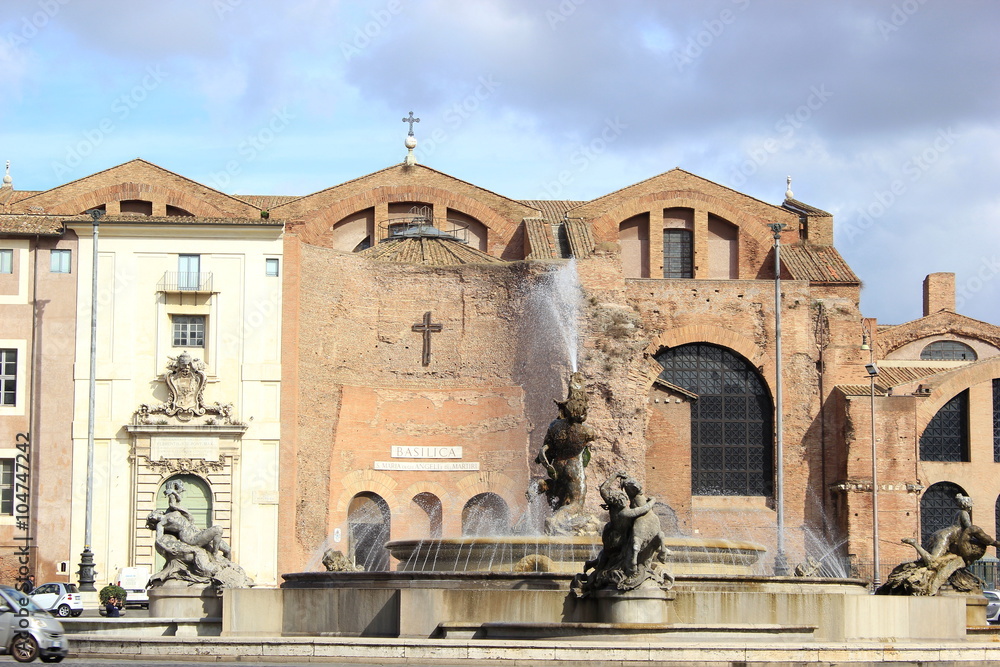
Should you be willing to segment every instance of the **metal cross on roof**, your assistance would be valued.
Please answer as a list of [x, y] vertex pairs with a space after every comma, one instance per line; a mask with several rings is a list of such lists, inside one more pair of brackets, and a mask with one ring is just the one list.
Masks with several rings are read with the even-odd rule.
[[431, 323], [431, 311], [426, 311], [423, 317], [423, 321], [412, 325], [412, 331], [422, 333], [423, 337], [422, 366], [429, 366], [431, 355], [431, 341], [430, 334], [436, 332], [441, 332], [443, 328], [441, 323]]
[[408, 136], [414, 136], [413, 128], [413, 124], [420, 122], [420, 118], [414, 118], [412, 110], [411, 112], [410, 110], [408, 118], [403, 118], [401, 122], [405, 122], [409, 123], [409, 127]]

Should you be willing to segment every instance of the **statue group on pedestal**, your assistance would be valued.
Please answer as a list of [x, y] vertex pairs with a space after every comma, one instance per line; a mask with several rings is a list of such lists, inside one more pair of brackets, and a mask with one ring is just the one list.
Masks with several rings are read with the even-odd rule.
[[155, 510], [147, 516], [146, 527], [155, 532], [155, 549], [166, 561], [165, 567], [150, 578], [150, 586], [161, 586], [169, 582], [179, 582], [186, 585], [213, 584], [219, 588], [241, 588], [253, 586], [253, 581], [240, 566], [230, 561], [231, 549], [222, 536], [222, 528], [216, 525], [203, 529], [197, 527], [190, 512], [180, 504], [185, 484], [180, 480], [172, 480], [165, 485], [164, 492], [168, 501], [168, 510]]
[[605, 503], [601, 506], [609, 512], [609, 519], [602, 530], [602, 549], [596, 558], [585, 563], [583, 573], [575, 576], [572, 587], [578, 595], [585, 596], [597, 590], [613, 588], [622, 591], [633, 590], [643, 585], [660, 587], [673, 585], [673, 577], [664, 569], [670, 553], [657, 515], [654, 511], [655, 499], [646, 497], [639, 482], [622, 470], [600, 485], [600, 494]]
[[981, 528], [972, 523], [972, 499], [960, 493], [955, 496], [960, 508], [953, 524], [934, 533], [930, 541], [929, 550], [922, 547], [915, 539], [905, 538], [901, 541], [912, 546], [920, 557], [915, 561], [899, 564], [890, 574], [886, 582], [875, 593], [884, 595], [936, 595], [941, 587], [947, 584], [954, 590], [964, 592], [979, 592], [982, 588], [982, 582], [966, 568], [984, 556], [988, 547], [1000, 547], [1000, 543]]

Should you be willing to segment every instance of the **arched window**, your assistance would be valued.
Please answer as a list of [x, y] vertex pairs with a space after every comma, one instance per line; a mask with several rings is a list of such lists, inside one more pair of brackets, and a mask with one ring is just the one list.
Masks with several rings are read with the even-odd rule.
[[[214, 524], [212, 493], [209, 483], [201, 477], [191, 474], [180, 474], [171, 477], [164, 481], [158, 489], [156, 501], [156, 510], [165, 511], [168, 507], [168, 500], [163, 491], [168, 483], [178, 480], [184, 483], [184, 492], [179, 503], [191, 514], [192, 521], [198, 529], [208, 528]], [[157, 571], [163, 568], [166, 560], [157, 552], [155, 558], [155, 567]]]
[[691, 231], [684, 229], [669, 228], [663, 230], [663, 278], [693, 278], [693, 236]]
[[928, 424], [920, 438], [920, 460], [927, 461], [958, 462], [969, 461], [968, 434], [968, 391], [963, 391], [942, 406]]
[[773, 457], [772, 404], [770, 396], [756, 369], [745, 359], [728, 349], [710, 344], [696, 343], [663, 350], [655, 357], [664, 368], [659, 378], [697, 394], [691, 410], [691, 450], [692, 494], [697, 495], [771, 495], [773, 485]]
[[920, 500], [921, 543], [926, 547], [930, 544], [930, 540], [934, 533], [953, 524], [960, 509], [955, 496], [959, 493], [966, 494], [963, 488], [951, 482], [939, 482], [926, 489]]
[[462, 534], [471, 536], [486, 535], [501, 535], [509, 533], [510, 519], [510, 512], [507, 504], [499, 495], [492, 493], [482, 493], [471, 498], [463, 508], [462, 517]]
[[921, 360], [928, 361], [976, 361], [978, 357], [975, 351], [968, 345], [959, 341], [942, 340], [931, 343], [924, 347], [920, 356]]
[[384, 499], [377, 494], [365, 492], [356, 495], [351, 501], [348, 512], [349, 551], [355, 563], [361, 565], [368, 571], [385, 571], [389, 569], [389, 554], [385, 547], [390, 538], [390, 510]]
[[443, 525], [442, 516], [442, 505], [440, 500], [435, 494], [424, 492], [413, 497], [412, 501], [415, 517], [425, 518], [427, 522], [421, 522], [420, 526], [411, 526], [411, 534], [415, 533], [418, 538], [428, 537], [435, 538], [441, 538]]

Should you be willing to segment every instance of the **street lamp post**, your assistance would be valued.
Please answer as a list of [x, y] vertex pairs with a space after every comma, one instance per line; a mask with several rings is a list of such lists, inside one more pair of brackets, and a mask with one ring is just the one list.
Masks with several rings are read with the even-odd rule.
[[872, 484], [872, 492], [873, 580], [872, 584], [874, 588], [880, 587], [879, 558], [878, 491], [877, 463], [878, 459], [877, 452], [875, 420], [875, 379], [878, 375], [879, 371], [875, 361], [874, 341], [871, 334], [871, 328], [866, 320], [862, 320], [863, 336], [862, 350], [868, 350], [870, 359], [866, 367], [870, 381], [870, 421], [871, 431], [870, 435]]
[[95, 420], [96, 386], [97, 318], [98, 301], [97, 297], [98, 277], [98, 248], [99, 220], [104, 213], [99, 208], [88, 211], [92, 219], [93, 233], [90, 351], [87, 459], [87, 485], [86, 492], [84, 548], [80, 556], [79, 573], [79, 590], [84, 591], [96, 591], [95, 584], [96, 580], [93, 553], [91, 549], [93, 508], [95, 446], [94, 442]]
[[783, 480], [783, 407], [782, 384], [781, 311], [781, 283], [780, 242], [781, 232], [785, 227], [785, 223], [772, 223], [768, 225], [773, 232], [775, 265], [775, 360], [775, 429], [776, 489], [775, 496], [777, 519], [777, 551], [775, 556], [774, 571], [776, 576], [786, 576], [789, 572], [785, 549], [784, 485]]

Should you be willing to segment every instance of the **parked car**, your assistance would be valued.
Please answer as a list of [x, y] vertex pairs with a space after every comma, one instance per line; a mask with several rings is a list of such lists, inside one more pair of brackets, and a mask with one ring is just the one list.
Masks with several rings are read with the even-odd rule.
[[120, 569], [117, 584], [118, 586], [124, 589], [127, 593], [126, 606], [137, 606], [141, 608], [148, 608], [149, 600], [146, 589], [150, 576], [150, 570], [146, 567], [126, 567]]
[[35, 604], [59, 617], [80, 616], [84, 608], [82, 597], [75, 584], [67, 583], [46, 583], [36, 587], [30, 595]]
[[986, 619], [989, 624], [1000, 624], [1000, 592], [993, 590], [985, 590], [983, 593], [987, 600]]
[[59, 662], [68, 654], [68, 644], [62, 624], [33, 602], [31, 597], [8, 586], [0, 586], [0, 651], [8, 653], [18, 662], [32, 662], [37, 656], [44, 662]]

